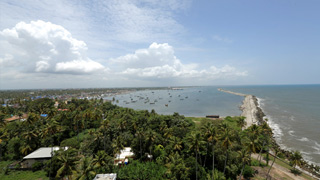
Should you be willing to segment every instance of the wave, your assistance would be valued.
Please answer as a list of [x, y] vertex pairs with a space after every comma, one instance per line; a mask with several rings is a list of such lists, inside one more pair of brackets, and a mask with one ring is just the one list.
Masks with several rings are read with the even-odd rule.
[[304, 137], [301, 138], [296, 140], [298, 140], [304, 142], [310, 141], [308, 138]]
[[258, 106], [258, 107], [263, 108], [261, 107], [265, 105], [264, 101], [265, 103], [265, 99], [259, 98], [257, 96]]
[[291, 130], [287, 132], [289, 133], [288, 134], [291, 136], [296, 136], [292, 134], [296, 132], [292, 130]]

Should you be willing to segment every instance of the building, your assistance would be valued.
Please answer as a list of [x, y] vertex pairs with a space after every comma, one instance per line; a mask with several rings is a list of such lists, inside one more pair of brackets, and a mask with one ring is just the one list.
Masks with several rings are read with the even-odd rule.
[[24, 157], [22, 162], [21, 163], [21, 167], [24, 168], [32, 168], [32, 165], [36, 162], [43, 162], [47, 160], [51, 159], [54, 154], [54, 152], [59, 150], [61, 149], [66, 150], [69, 148], [67, 147], [43, 147], [41, 148], [40, 148], [35, 151]]
[[133, 158], [134, 157], [134, 153], [131, 151], [131, 147], [126, 147], [120, 151], [120, 155], [119, 153], [117, 154], [116, 155], [115, 159], [114, 161], [115, 165], [127, 164], [129, 159], [129, 158]]
[[23, 116], [18, 116], [16, 115], [9, 118], [5, 119], [5, 121], [10, 122], [18, 120], [23, 121], [25, 121], [28, 117], [28, 115], [26, 114], [21, 115]]
[[97, 174], [93, 180], [116, 180], [117, 174], [113, 173], [109, 174]]

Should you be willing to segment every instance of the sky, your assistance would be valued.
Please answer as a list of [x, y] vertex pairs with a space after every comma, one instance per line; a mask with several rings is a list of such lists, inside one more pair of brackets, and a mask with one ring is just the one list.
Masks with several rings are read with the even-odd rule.
[[104, 0], [1, 0], [0, 5], [0, 89], [96, 88], [121, 87], [195, 86], [229, 85], [304, 84], [320, 84], [320, 0], [270, 0], [266, 1], [240, 0]]

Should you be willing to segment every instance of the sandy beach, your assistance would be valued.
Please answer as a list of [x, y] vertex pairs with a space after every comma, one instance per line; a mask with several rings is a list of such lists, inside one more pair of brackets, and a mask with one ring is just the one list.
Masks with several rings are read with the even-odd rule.
[[242, 116], [246, 117], [246, 124], [245, 128], [247, 128], [254, 124], [257, 124], [258, 126], [259, 118], [259, 114], [261, 111], [258, 105], [256, 97], [255, 97], [251, 95], [234, 92], [222, 89], [219, 88], [218, 90], [222, 92], [228, 93], [236, 95], [245, 97], [245, 100], [244, 98], [243, 103], [240, 108], [242, 111], [241, 117]]

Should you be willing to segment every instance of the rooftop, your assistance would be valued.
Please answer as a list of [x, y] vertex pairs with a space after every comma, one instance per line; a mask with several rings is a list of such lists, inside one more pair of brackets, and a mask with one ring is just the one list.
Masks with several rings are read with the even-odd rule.
[[132, 153], [131, 151], [131, 147], [126, 147], [119, 152], [121, 153], [116, 155], [116, 159], [122, 159], [120, 160], [127, 158], [135, 156], [134, 155], [133, 151]]
[[67, 147], [43, 147], [41, 148], [40, 148], [33, 152], [23, 158], [24, 159], [28, 159], [45, 158], [51, 158], [51, 153], [53, 149], [53, 152], [58, 150], [61, 149], [67, 150], [69, 148]]
[[97, 174], [93, 180], [116, 180], [116, 178], [117, 174], [113, 173], [109, 174]]

